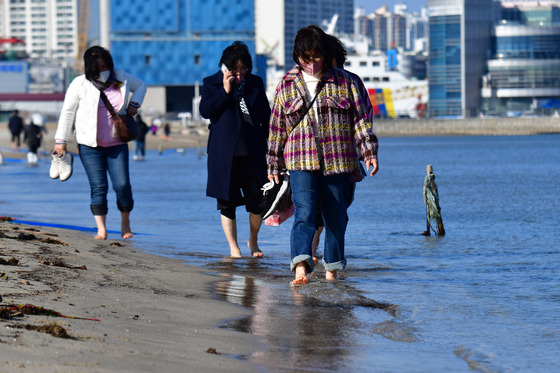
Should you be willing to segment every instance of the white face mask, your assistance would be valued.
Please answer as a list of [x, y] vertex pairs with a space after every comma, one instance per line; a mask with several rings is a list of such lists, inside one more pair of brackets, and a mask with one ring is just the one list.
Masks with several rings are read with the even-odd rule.
[[110, 75], [110, 71], [106, 70], [107, 71], [101, 71], [97, 80], [103, 83], [107, 81]]

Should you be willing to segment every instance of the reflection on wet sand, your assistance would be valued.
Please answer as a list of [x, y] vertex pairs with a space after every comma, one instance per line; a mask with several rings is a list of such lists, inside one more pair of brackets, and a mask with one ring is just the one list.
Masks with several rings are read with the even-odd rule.
[[288, 277], [282, 277], [280, 281], [271, 278], [270, 273], [267, 281], [237, 274], [253, 266], [258, 266], [264, 264], [249, 264], [250, 260], [244, 263], [222, 262], [220, 273], [228, 272], [227, 268], [235, 267], [234, 273], [225, 274], [224, 280], [217, 283], [216, 290], [218, 297], [229, 302], [250, 308], [254, 311], [253, 315], [240, 320], [228, 321], [225, 327], [259, 336], [269, 349], [257, 352], [246, 358], [254, 363], [274, 370], [279, 369], [291, 371], [298, 370], [330, 371], [344, 368], [346, 357], [355, 352], [356, 336], [372, 329], [370, 325], [365, 325], [354, 314], [355, 307], [365, 307], [374, 312], [386, 312], [388, 316], [397, 316], [398, 306], [377, 302], [362, 295], [348, 284], [342, 281], [334, 283], [320, 280], [319, 274], [313, 277], [313, 282], [303, 287], [290, 287]]

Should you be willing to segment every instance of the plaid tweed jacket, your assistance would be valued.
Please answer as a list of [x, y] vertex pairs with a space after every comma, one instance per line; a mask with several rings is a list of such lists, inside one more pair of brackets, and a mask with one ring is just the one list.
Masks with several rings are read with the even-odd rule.
[[[358, 168], [358, 150], [366, 161], [377, 157], [377, 138], [373, 132], [371, 120], [367, 114], [365, 105], [359, 93], [359, 89], [354, 80], [342, 70], [333, 68], [323, 74], [317, 88], [323, 86], [316, 100], [317, 108], [311, 107], [305, 116], [310, 101], [300, 67], [295, 66], [283, 78], [276, 90], [271, 116], [269, 131], [267, 160], [268, 174], [279, 174], [283, 169], [312, 171], [321, 170], [326, 175], [349, 173]], [[318, 123], [315, 123], [314, 110], [317, 110]]]

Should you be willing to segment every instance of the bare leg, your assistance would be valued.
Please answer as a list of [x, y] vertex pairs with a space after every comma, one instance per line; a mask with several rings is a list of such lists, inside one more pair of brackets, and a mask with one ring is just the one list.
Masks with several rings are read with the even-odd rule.
[[236, 258], [240, 258], [241, 254], [240, 249], [237, 242], [237, 231], [236, 220], [230, 219], [223, 215], [221, 215], [221, 219], [222, 227], [230, 248], [230, 256]]
[[303, 285], [308, 283], [309, 281], [307, 277], [306, 278], [307, 270], [306, 264], [305, 262], [301, 262], [296, 265], [295, 270], [295, 280], [291, 283], [294, 285]]
[[132, 231], [130, 227], [130, 222], [129, 218], [130, 212], [121, 212], [121, 236], [125, 239], [129, 239], [133, 237], [133, 235]]
[[315, 232], [315, 233], [312, 244], [312, 257], [315, 264], [316, 266], [318, 263], [318, 261], [316, 257], [316, 252], [320, 243], [320, 236], [323, 230], [324, 226], [319, 226]]
[[336, 281], [338, 279], [337, 276], [337, 271], [331, 271], [327, 270], [325, 275], [325, 279], [328, 281]]
[[249, 216], [250, 230], [250, 234], [249, 239], [247, 245], [250, 250], [253, 257], [262, 257], [263, 255], [262, 251], [258, 248], [258, 233], [262, 224], [262, 220], [261, 216], [256, 214], [250, 213]]
[[97, 226], [98, 232], [96, 236], [94, 236], [95, 239], [104, 240], [108, 239], [107, 238], [106, 221], [106, 215], [94, 215], [94, 218]]

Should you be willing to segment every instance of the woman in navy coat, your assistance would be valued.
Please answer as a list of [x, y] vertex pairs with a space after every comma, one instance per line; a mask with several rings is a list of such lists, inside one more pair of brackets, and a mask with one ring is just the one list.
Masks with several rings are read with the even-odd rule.
[[204, 78], [200, 106], [200, 115], [210, 120], [208, 146], [208, 165], [207, 196], [217, 198], [217, 207], [221, 214], [221, 223], [230, 248], [230, 257], [242, 257], [237, 241], [236, 207], [243, 205], [249, 213], [250, 233], [247, 245], [253, 257], [262, 257], [263, 253], [258, 246], [258, 234], [262, 221], [260, 214], [262, 210], [262, 194], [260, 188], [267, 182], [266, 157], [270, 107], [261, 78], [251, 74], [252, 68], [251, 56], [247, 46], [243, 42], [237, 41], [224, 50], [220, 62], [221, 70], [211, 76]]

